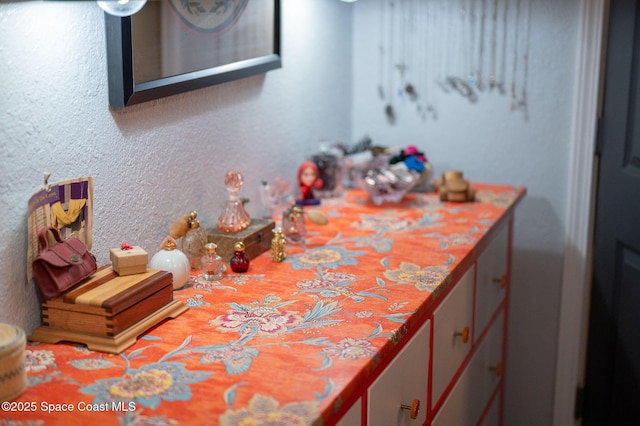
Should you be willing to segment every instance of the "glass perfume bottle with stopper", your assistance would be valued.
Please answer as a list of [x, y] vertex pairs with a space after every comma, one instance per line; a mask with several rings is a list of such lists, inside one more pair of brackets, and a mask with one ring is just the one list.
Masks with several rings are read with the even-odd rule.
[[205, 254], [202, 258], [201, 262], [202, 270], [202, 278], [207, 281], [217, 281], [222, 278], [222, 274], [226, 268], [224, 261], [216, 252], [217, 246], [215, 243], [207, 243], [205, 246]]
[[182, 250], [189, 259], [191, 268], [193, 270], [200, 269], [201, 261], [202, 257], [205, 253], [205, 246], [207, 243], [207, 232], [201, 227], [197, 217], [197, 211], [191, 211], [188, 217], [188, 229], [182, 240]]
[[287, 240], [288, 241], [293, 243], [304, 244], [307, 231], [305, 222], [303, 208], [297, 205], [295, 205], [284, 211], [282, 219], [282, 227], [283, 233]]
[[249, 215], [244, 208], [243, 203], [239, 196], [239, 192], [243, 184], [243, 178], [240, 172], [230, 171], [226, 173], [224, 182], [228, 192], [228, 199], [224, 208], [219, 217], [217, 225], [220, 231], [232, 233], [241, 231], [245, 229], [250, 225], [251, 219]]
[[249, 267], [249, 260], [245, 252], [245, 246], [243, 242], [237, 242], [234, 247], [234, 254], [230, 261], [231, 270], [238, 273], [242, 273], [247, 271]]

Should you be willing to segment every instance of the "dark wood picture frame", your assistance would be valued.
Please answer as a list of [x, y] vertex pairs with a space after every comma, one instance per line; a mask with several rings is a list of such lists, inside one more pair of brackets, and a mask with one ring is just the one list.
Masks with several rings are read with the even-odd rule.
[[105, 13], [108, 82], [109, 90], [109, 105], [114, 108], [121, 108], [214, 85], [263, 73], [282, 67], [280, 47], [280, 0], [272, 0], [274, 4], [273, 43], [273, 52], [269, 54], [209, 68], [202, 69], [177, 75], [140, 82], [134, 82], [134, 62], [132, 17], [117, 17]]

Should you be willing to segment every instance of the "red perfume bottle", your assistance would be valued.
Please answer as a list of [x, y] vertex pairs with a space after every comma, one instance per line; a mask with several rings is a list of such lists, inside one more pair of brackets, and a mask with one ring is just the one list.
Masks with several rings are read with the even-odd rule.
[[230, 265], [233, 272], [242, 273], [247, 271], [249, 267], [249, 260], [245, 253], [245, 245], [241, 242], [237, 242], [234, 247], [234, 254], [230, 261]]

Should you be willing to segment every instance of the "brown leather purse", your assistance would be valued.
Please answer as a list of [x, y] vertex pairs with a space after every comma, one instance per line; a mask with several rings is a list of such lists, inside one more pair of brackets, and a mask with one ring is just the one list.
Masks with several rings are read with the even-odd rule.
[[[54, 227], [43, 227], [38, 234], [40, 251], [32, 264], [34, 278], [43, 296], [47, 299], [52, 299], [81, 282], [93, 274], [97, 269], [95, 257], [89, 252], [85, 244], [80, 240], [76, 238], [61, 239], [58, 229]], [[47, 237], [48, 231], [52, 233], [57, 243], [49, 247]]]

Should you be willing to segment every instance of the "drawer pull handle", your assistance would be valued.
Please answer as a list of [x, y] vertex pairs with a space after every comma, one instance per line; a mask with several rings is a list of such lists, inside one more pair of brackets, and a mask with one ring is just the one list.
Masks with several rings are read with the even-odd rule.
[[420, 406], [420, 402], [419, 399], [414, 399], [411, 405], [402, 404], [400, 408], [404, 410], [409, 410], [409, 414], [411, 419], [416, 419], [418, 416]]
[[504, 274], [499, 278], [493, 278], [493, 280], [492, 281], [497, 284], [499, 284], [500, 288], [505, 288], [507, 285], [507, 276], [508, 275]]
[[462, 340], [463, 343], [468, 343], [469, 339], [469, 331], [470, 333], [469, 327], [463, 327], [465, 328], [461, 331], [463, 332], [456, 332], [454, 333], [454, 337], [460, 336]]
[[497, 377], [501, 377], [503, 368], [501, 362], [497, 362], [495, 366], [493, 366], [489, 367], [489, 370], [495, 372], [495, 374]]

